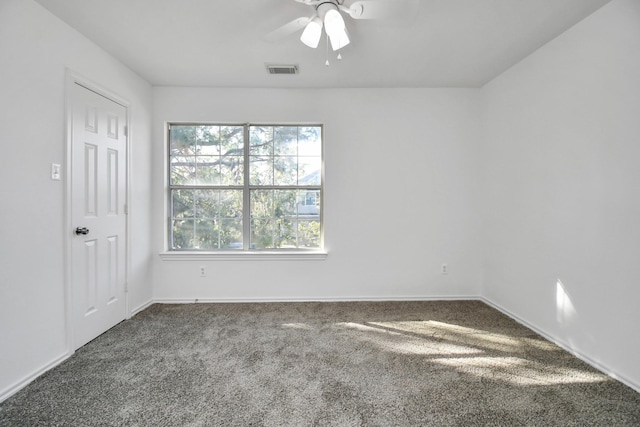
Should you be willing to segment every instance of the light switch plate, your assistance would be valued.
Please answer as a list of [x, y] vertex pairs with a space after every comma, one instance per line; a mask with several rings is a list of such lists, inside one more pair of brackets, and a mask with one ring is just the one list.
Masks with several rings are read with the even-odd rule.
[[57, 181], [61, 180], [61, 166], [60, 164], [52, 163], [51, 166], [51, 179]]

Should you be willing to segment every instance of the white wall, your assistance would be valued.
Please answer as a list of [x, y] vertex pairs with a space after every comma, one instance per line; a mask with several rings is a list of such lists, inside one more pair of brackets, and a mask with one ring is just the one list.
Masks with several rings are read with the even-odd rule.
[[[163, 252], [165, 244], [161, 230], [166, 230], [165, 205], [163, 186], [165, 180], [164, 157], [166, 150], [163, 131], [165, 121], [209, 121], [239, 123], [322, 123], [325, 127], [325, 246], [330, 255], [324, 261], [164, 261], [155, 257], [154, 297], [159, 300], [331, 299], [454, 297], [477, 296], [480, 273], [477, 240], [477, 146], [479, 127], [479, 91], [472, 89], [356, 89], [302, 90], [169, 88], [154, 88], [154, 173], [153, 228], [158, 231], [154, 243], [155, 253]], [[440, 275], [440, 264], [447, 262], [451, 271], [447, 276]], [[208, 266], [208, 278], [199, 278], [199, 265]]]
[[31, 0], [1, 0], [0, 5], [0, 128], [2, 200], [0, 218], [0, 401], [28, 379], [67, 355], [65, 322], [64, 241], [69, 232], [64, 227], [64, 197], [65, 181], [50, 181], [50, 163], [60, 163], [65, 171], [65, 72], [66, 67], [98, 83], [131, 103], [132, 177], [132, 247], [130, 271], [131, 307], [140, 306], [151, 299], [151, 284], [149, 278], [149, 214], [151, 89], [149, 85], [103, 51]]
[[483, 157], [484, 235], [483, 248], [485, 273], [482, 294], [493, 302], [640, 389], [640, 226], [640, 3], [636, 0], [615, 0], [482, 88], [485, 135]]
[[[67, 355], [64, 319], [64, 183], [49, 180], [50, 163], [65, 163], [64, 108], [66, 66], [131, 101], [132, 172], [130, 307], [134, 310], [152, 300], [338, 299], [463, 297], [480, 295], [640, 389], [640, 320], [636, 307], [639, 297], [640, 203], [637, 197], [640, 120], [640, 4], [634, 0], [616, 0], [480, 89], [361, 89], [309, 90], [153, 88], [153, 117], [150, 85], [31, 0], [1, 0], [0, 7], [0, 114], [3, 196], [0, 215], [0, 400], [29, 378]], [[325, 241], [329, 256], [325, 261], [163, 261], [156, 255], [164, 250], [164, 121], [324, 123], [326, 136]], [[438, 271], [442, 262], [449, 264], [450, 273], [443, 277]], [[208, 266], [208, 278], [199, 278], [199, 265]]]

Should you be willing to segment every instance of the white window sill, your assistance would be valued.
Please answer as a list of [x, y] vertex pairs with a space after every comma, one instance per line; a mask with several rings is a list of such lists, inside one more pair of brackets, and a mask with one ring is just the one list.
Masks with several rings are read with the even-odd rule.
[[167, 251], [158, 254], [163, 261], [219, 261], [258, 260], [270, 261], [275, 260], [281, 261], [300, 260], [325, 260], [329, 253], [322, 251], [248, 251], [210, 252], [188, 251]]

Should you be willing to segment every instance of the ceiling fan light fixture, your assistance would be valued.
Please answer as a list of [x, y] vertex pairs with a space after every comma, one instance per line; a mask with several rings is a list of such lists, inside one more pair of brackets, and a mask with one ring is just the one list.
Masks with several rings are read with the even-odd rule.
[[349, 37], [346, 32], [346, 26], [343, 17], [337, 9], [329, 9], [324, 15], [324, 27], [331, 42], [332, 48], [335, 51], [340, 49], [350, 43]]
[[325, 12], [324, 18], [324, 24], [327, 34], [331, 36], [336, 33], [345, 29], [345, 23], [340, 12], [336, 9], [330, 9]]
[[316, 16], [307, 24], [300, 38], [303, 43], [309, 47], [313, 48], [317, 48], [319, 44], [321, 38], [323, 25], [322, 20]]
[[338, 31], [331, 35], [330, 33], [329, 37], [333, 51], [336, 51], [344, 47], [350, 43], [350, 40], [347, 33], [345, 29], [340, 30], [342, 31]]

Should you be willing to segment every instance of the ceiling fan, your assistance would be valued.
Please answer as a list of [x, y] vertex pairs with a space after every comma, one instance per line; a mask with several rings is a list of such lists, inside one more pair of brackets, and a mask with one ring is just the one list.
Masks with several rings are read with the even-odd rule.
[[332, 49], [336, 51], [348, 45], [350, 41], [343, 15], [344, 14], [354, 19], [379, 19], [392, 14], [393, 9], [398, 7], [401, 2], [390, 0], [376, 0], [354, 1], [345, 6], [345, 0], [293, 0], [313, 8], [313, 13], [309, 16], [297, 18], [273, 31], [266, 36], [267, 40], [274, 41], [303, 29], [300, 39], [304, 44], [312, 48], [317, 48], [322, 37], [323, 29], [329, 39]]

